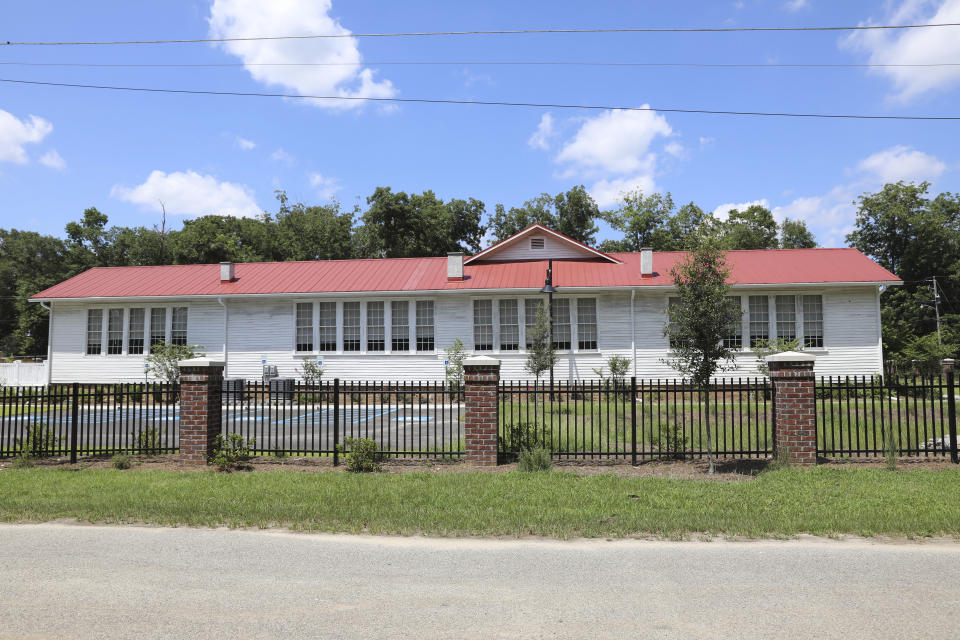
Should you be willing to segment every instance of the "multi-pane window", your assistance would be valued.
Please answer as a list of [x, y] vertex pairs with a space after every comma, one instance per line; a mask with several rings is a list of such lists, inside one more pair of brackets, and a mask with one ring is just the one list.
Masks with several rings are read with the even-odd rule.
[[385, 350], [384, 308], [384, 303], [381, 301], [367, 303], [367, 350], [373, 352]]
[[668, 334], [668, 339], [670, 348], [673, 349], [678, 346], [678, 342], [675, 338], [673, 328], [675, 325], [671, 311], [679, 304], [679, 298], [675, 297], [670, 297], [668, 300], [667, 316]]
[[336, 302], [318, 302], [318, 351], [336, 351], [337, 345]]
[[499, 329], [500, 349], [510, 351], [519, 349], [519, 321], [518, 300], [499, 300]]
[[107, 353], [110, 355], [118, 355], [123, 353], [123, 329], [124, 309], [108, 309]]
[[164, 344], [166, 341], [166, 308], [151, 308], [150, 336], [150, 346], [152, 347], [158, 344]]
[[474, 349], [477, 351], [488, 351], [493, 350], [494, 341], [493, 330], [493, 307], [492, 300], [473, 300], [473, 307], [474, 329]]
[[181, 345], [185, 346], [187, 343], [187, 329], [188, 309], [185, 307], [177, 307], [172, 309], [171, 339], [171, 343], [175, 345]]
[[[733, 349], [740, 349], [743, 343], [742, 336], [742, 323], [740, 315], [737, 315], [736, 320], [730, 324], [723, 339], [723, 343], [726, 348]], [[740, 309], [740, 298], [737, 296], [729, 296], [728, 300], [732, 301], [736, 308]]]
[[797, 336], [796, 327], [797, 314], [796, 311], [796, 297], [792, 295], [776, 295], [775, 300], [776, 322], [776, 337], [788, 340], [795, 340]]
[[749, 296], [748, 302], [749, 320], [750, 347], [755, 347], [769, 339], [769, 309], [767, 296]]
[[392, 301], [391, 306], [391, 347], [392, 351], [402, 352], [409, 351], [409, 302], [405, 301]]
[[571, 329], [570, 308], [569, 299], [560, 299], [554, 301], [552, 307], [552, 324], [553, 344], [554, 348], [563, 350], [571, 348]]
[[361, 343], [361, 325], [360, 302], [343, 302], [343, 351], [360, 351]]
[[538, 299], [526, 299], [524, 309], [525, 337], [525, 345], [528, 349], [532, 346], [532, 337], [536, 328], [538, 314], [543, 307], [543, 301]]
[[309, 352], [313, 351], [313, 304], [309, 302], [296, 304], [296, 351], [301, 352]]
[[802, 297], [803, 311], [803, 346], [806, 348], [821, 348], [824, 346], [823, 335], [823, 319], [822, 296], [818, 295], [806, 295]]
[[88, 314], [86, 348], [87, 355], [100, 355], [102, 348], [102, 333], [103, 309], [89, 309]]
[[418, 351], [431, 351], [435, 349], [434, 338], [434, 305], [433, 301], [416, 301], [416, 346]]
[[578, 348], [581, 350], [593, 350], [597, 349], [597, 323], [596, 298], [581, 298], [577, 300], [577, 322]]
[[128, 327], [128, 354], [135, 355], [143, 354], [144, 347], [145, 312], [144, 308], [132, 308], [129, 310]]

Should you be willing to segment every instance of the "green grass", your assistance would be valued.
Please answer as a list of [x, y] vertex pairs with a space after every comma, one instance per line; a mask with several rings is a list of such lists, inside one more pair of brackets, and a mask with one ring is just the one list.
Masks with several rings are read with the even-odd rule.
[[560, 538], [643, 536], [683, 537], [692, 534], [783, 537], [803, 533], [822, 535], [960, 536], [960, 502], [956, 498], [960, 469], [891, 472], [879, 469], [786, 469], [763, 473], [748, 482], [720, 482], [690, 479], [628, 478], [612, 475], [582, 476], [567, 472], [486, 474], [480, 473], [369, 474], [280, 472], [242, 473], [33, 469], [0, 471], [0, 520], [10, 522], [68, 518], [91, 522], [234, 527], [284, 527], [292, 529], [360, 533], [455, 536], [487, 535], [510, 536], [536, 535]]

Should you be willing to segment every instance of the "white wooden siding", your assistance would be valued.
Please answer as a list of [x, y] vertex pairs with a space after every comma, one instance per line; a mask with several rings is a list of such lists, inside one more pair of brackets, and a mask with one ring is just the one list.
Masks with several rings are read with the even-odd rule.
[[[596, 257], [593, 253], [584, 249], [545, 234], [532, 234], [516, 241], [508, 246], [493, 251], [481, 258], [485, 260], [507, 261], [516, 260], [561, 259]], [[533, 238], [544, 240], [544, 249], [531, 249], [531, 242]]]
[[[329, 353], [298, 355], [294, 353], [294, 300], [287, 298], [263, 298], [229, 301], [227, 377], [253, 379], [262, 376], [262, 359], [277, 367], [281, 377], [299, 377], [298, 370], [305, 357], [322, 359], [326, 378], [338, 377], [345, 380], [443, 380], [444, 350], [460, 337], [469, 352], [473, 344], [473, 299], [524, 299], [509, 295], [493, 296], [465, 292], [434, 297], [436, 351], [429, 353]], [[823, 294], [824, 348], [811, 351], [817, 355], [817, 375], [868, 375], [880, 372], [882, 366], [875, 286], [806, 290], [802, 292]], [[80, 302], [55, 302], [52, 357], [53, 382], [111, 382], [143, 380], [144, 356], [85, 356], [86, 303]], [[598, 350], [584, 353], [560, 352], [555, 379], [593, 379], [611, 355], [633, 358], [629, 291], [579, 295], [597, 298]], [[644, 379], [677, 377], [666, 361], [671, 354], [663, 330], [667, 293], [638, 290], [635, 299], [636, 341], [636, 376]], [[223, 346], [223, 307], [215, 301], [180, 301], [176, 305], [189, 307], [188, 343], [203, 346], [208, 356], [221, 358]], [[524, 370], [525, 352], [483, 352], [502, 360], [501, 378], [505, 380], [530, 379]], [[747, 350], [737, 356], [734, 369], [722, 373], [723, 377], [756, 376], [756, 356]], [[415, 327], [415, 301], [424, 297], [388, 298], [374, 296], [325, 298], [317, 296], [303, 299], [383, 300], [388, 311], [390, 300], [410, 299], [410, 328]], [[741, 296], [801, 292], [777, 289], [742, 289], [734, 292]], [[95, 305], [101, 307], [151, 307], [149, 303]], [[384, 321], [388, 337], [390, 328], [389, 310]], [[523, 306], [520, 302], [520, 321], [523, 325]], [[576, 305], [571, 303], [571, 314], [575, 317]]]

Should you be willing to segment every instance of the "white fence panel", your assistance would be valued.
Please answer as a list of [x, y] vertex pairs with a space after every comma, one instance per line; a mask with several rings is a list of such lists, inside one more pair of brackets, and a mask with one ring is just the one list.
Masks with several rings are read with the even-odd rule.
[[11, 363], [0, 363], [0, 383], [9, 386], [46, 386], [48, 378], [46, 362], [38, 363], [26, 363], [19, 361], [15, 361]]

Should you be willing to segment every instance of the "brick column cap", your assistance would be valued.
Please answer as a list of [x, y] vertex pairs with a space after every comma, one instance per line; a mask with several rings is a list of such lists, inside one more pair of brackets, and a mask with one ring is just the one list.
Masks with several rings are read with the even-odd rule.
[[766, 356], [764, 359], [767, 363], [803, 362], [815, 362], [816, 356], [812, 354], [794, 351], [787, 351]]
[[499, 367], [501, 363], [499, 359], [487, 356], [474, 356], [463, 360], [463, 366], [466, 367], [470, 366], [475, 367]]
[[193, 368], [225, 367], [225, 362], [221, 360], [217, 360], [206, 358], [194, 358], [196, 359], [180, 360], [178, 362], [178, 366], [182, 368], [186, 367]]

